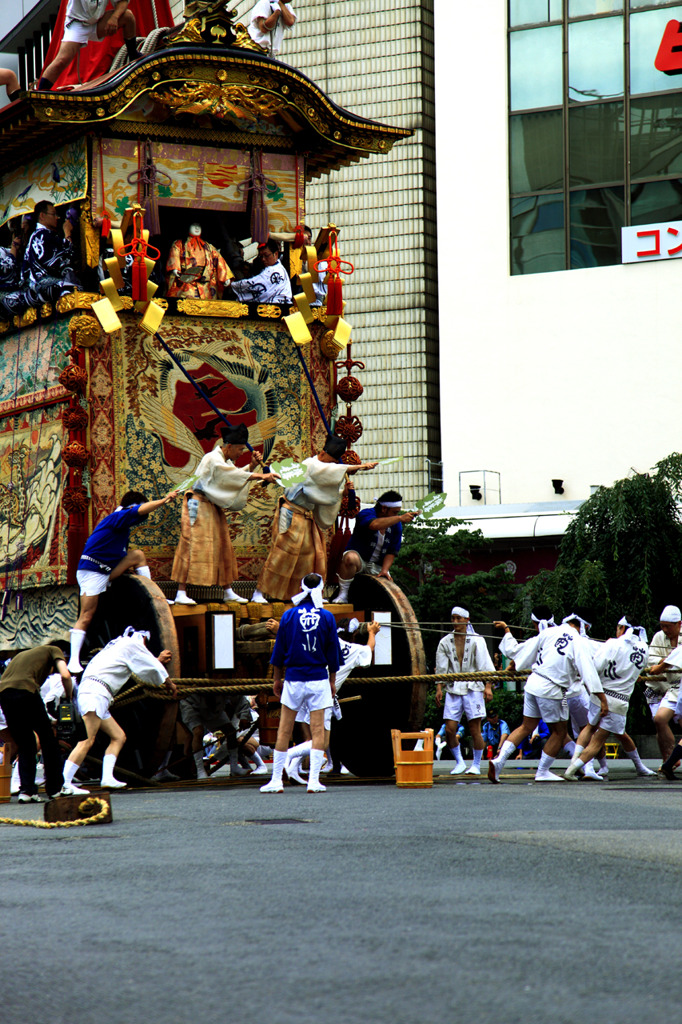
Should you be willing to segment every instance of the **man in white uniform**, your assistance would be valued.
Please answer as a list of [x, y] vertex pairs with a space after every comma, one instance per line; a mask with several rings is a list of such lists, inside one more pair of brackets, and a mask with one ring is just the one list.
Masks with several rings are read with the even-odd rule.
[[[649, 650], [649, 672], [661, 680], [662, 696], [653, 714], [659, 748], [663, 759], [667, 759], [676, 743], [670, 725], [675, 714], [680, 691], [682, 672], [678, 666], [675, 670], [667, 670], [667, 666], [678, 665], [682, 666], [682, 662], [670, 662], [669, 655], [679, 647], [680, 632], [682, 625], [682, 614], [679, 607], [668, 604], [661, 613], [660, 620], [661, 629], [654, 634]], [[654, 697], [658, 682], [650, 680], [648, 686]], [[651, 708], [656, 700], [649, 700]]]
[[[64, 32], [59, 50], [54, 60], [46, 69], [38, 84], [38, 91], [48, 91], [52, 89], [55, 82], [77, 56], [81, 47], [86, 46], [88, 42], [101, 40], [116, 33], [121, 28], [130, 61], [142, 56], [137, 50], [135, 16], [128, 10], [129, 0], [69, 0], [64, 23]], [[113, 9], [107, 10], [111, 3]]]
[[523, 722], [510, 736], [495, 759], [489, 762], [488, 777], [491, 782], [498, 783], [501, 770], [509, 757], [523, 740], [532, 733], [542, 718], [550, 729], [550, 736], [545, 745], [535, 777], [536, 782], [563, 781], [562, 777], [550, 771], [550, 767], [564, 745], [567, 730], [568, 710], [567, 695], [579, 689], [584, 683], [593, 692], [598, 692], [600, 685], [588, 639], [580, 634], [586, 620], [574, 611], [562, 621], [562, 625], [547, 628], [521, 646], [515, 658], [516, 669], [522, 671], [532, 665], [532, 671], [525, 683]]
[[[135, 630], [130, 625], [120, 637], [114, 639], [90, 661], [85, 670], [78, 691], [77, 704], [86, 729], [87, 738], [76, 744], [64, 765], [64, 786], [71, 785], [76, 772], [90, 750], [100, 727], [110, 740], [103, 759], [101, 786], [114, 789], [125, 788], [125, 784], [115, 779], [113, 773], [117, 757], [126, 740], [124, 731], [111, 715], [109, 708], [116, 695], [134, 674], [146, 683], [157, 686], [164, 686], [177, 696], [175, 684], [169, 680], [165, 665], [171, 661], [172, 655], [169, 650], [162, 650], [157, 659], [145, 646], [150, 633]], [[74, 793], [85, 793], [89, 791], [73, 787]]]
[[296, 20], [291, 3], [286, 3], [281, 0], [258, 0], [251, 13], [248, 29], [251, 38], [260, 45], [267, 48], [270, 56], [275, 57], [279, 54], [283, 39], [284, 31], [292, 31]]
[[[485, 713], [485, 702], [492, 698], [492, 681], [456, 680], [447, 683], [444, 716], [446, 727], [446, 739], [456, 763], [450, 774], [457, 775], [463, 773], [479, 775], [484, 743], [481, 731], [481, 723]], [[484, 638], [475, 633], [470, 623], [469, 611], [456, 605], [451, 612], [453, 631], [440, 641], [437, 649], [435, 670], [437, 674], [446, 673], [496, 672]], [[458, 732], [459, 722], [466, 716], [473, 744], [473, 763], [468, 769], [461, 753]], [[436, 703], [440, 708], [442, 700], [442, 684], [438, 682], [436, 688]]]
[[225, 290], [224, 297], [228, 298], [230, 289], [237, 298], [244, 302], [275, 304], [288, 304], [292, 302], [292, 292], [290, 279], [279, 258], [280, 254], [279, 243], [271, 238], [265, 245], [259, 247], [259, 255], [264, 266], [262, 271], [255, 276], [238, 281], [234, 280], [230, 281], [229, 289]]
[[[353, 669], [371, 665], [377, 634], [381, 628], [380, 623], [373, 621], [367, 625], [367, 643], [353, 643], [340, 637], [340, 644], [342, 663], [336, 674], [336, 693], [333, 706], [325, 709], [324, 728], [324, 737], [325, 751], [329, 751], [332, 712], [340, 720], [341, 712], [337, 699], [339, 690]], [[310, 729], [310, 712], [306, 709], [301, 709], [296, 716], [296, 722], [301, 723], [307, 741], [288, 749], [285, 770], [288, 777], [301, 784], [307, 783], [299, 774], [300, 760], [309, 755], [312, 745], [312, 735]], [[349, 631], [354, 633], [360, 624], [354, 618], [349, 625]], [[331, 769], [331, 761], [327, 752], [329, 768], [322, 766], [321, 772]]]
[[634, 627], [623, 616], [618, 624], [615, 638], [611, 638], [601, 645], [594, 656], [594, 663], [600, 679], [600, 690], [592, 692], [589, 708], [589, 724], [581, 732], [577, 740], [574, 755], [564, 777], [576, 781], [578, 772], [597, 754], [611, 732], [620, 740], [626, 755], [634, 762], [638, 776], [651, 776], [656, 774], [643, 764], [634, 743], [625, 731], [626, 719], [630, 699], [636, 682], [647, 663], [648, 649], [646, 633], [643, 627]]

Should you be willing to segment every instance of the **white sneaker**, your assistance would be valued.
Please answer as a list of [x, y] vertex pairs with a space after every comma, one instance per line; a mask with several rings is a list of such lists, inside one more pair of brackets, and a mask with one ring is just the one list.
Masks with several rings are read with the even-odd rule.
[[116, 779], [112, 777], [108, 779], [102, 779], [100, 783], [102, 788], [116, 789], [120, 789], [127, 788], [127, 784]]
[[571, 781], [578, 781], [578, 767], [575, 763], [571, 763], [564, 773], [564, 779]]
[[637, 768], [636, 772], [637, 776], [641, 777], [645, 777], [652, 776], [656, 775], [656, 772], [651, 770], [645, 766], [642, 766], [642, 768]]
[[37, 786], [44, 785], [45, 781], [44, 765], [41, 762], [36, 769], [35, 782]]
[[36, 793], [31, 795], [21, 792], [20, 792], [18, 796], [18, 803], [39, 803], [43, 802], [40, 796]]
[[190, 598], [183, 592], [177, 592], [174, 603], [178, 604], [189, 605], [196, 605], [197, 602]]
[[265, 793], [281, 793], [284, 791], [284, 787], [282, 781], [271, 780], [269, 783], [260, 788], [260, 792]]
[[488, 780], [494, 784], [499, 784], [499, 774], [501, 766], [494, 758], [488, 761]]
[[311, 783], [309, 780], [307, 787], [307, 793], [315, 793], [326, 792], [326, 787], [319, 782], [315, 783]]
[[548, 770], [542, 771], [544, 772], [537, 771], [535, 777], [535, 781], [546, 782], [565, 781], [564, 778], [559, 775]]
[[463, 773], [467, 771], [466, 763], [462, 761], [463, 762], [458, 762], [455, 766], [450, 772], [451, 775], [458, 775]]
[[290, 781], [295, 782], [303, 786], [307, 785], [307, 781], [299, 773], [296, 764], [298, 759], [285, 763], [285, 771]]
[[467, 768], [466, 774], [475, 775], [480, 776], [481, 773], [479, 765], [472, 764], [472, 765], [468, 770]]
[[252, 775], [268, 775], [268, 770], [265, 764], [258, 767], [252, 771]]
[[70, 783], [64, 783], [59, 794], [61, 796], [73, 796], [88, 795], [91, 791], [77, 786], [72, 782]]

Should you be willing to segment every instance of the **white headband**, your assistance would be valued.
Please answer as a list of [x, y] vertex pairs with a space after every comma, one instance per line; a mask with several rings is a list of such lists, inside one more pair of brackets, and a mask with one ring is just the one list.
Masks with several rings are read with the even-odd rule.
[[324, 582], [320, 576], [320, 582], [315, 588], [309, 588], [302, 579], [301, 583], [302, 591], [291, 598], [293, 604], [297, 605], [303, 601], [307, 596], [311, 597], [316, 608], [321, 608], [324, 604], [322, 593]]
[[465, 618], [469, 619], [469, 612], [461, 606], [454, 606], [451, 611], [451, 617], [455, 615]]
[[548, 628], [556, 625], [553, 615], [546, 619], [536, 617], [534, 613], [531, 613], [531, 620], [538, 625], [538, 632], [542, 632]]
[[643, 626], [633, 626], [624, 615], [619, 621], [617, 625], [626, 627], [626, 633], [624, 636], [632, 635], [636, 634], [639, 640], [648, 643], [648, 638], [646, 630]]
[[374, 503], [383, 507], [390, 508], [398, 508], [402, 507], [402, 501], [393, 501], [391, 502], [378, 500]]
[[671, 605], [667, 605], [663, 610], [659, 618], [659, 622], [678, 622], [682, 620], [682, 614], [679, 607]]
[[571, 613], [562, 620], [562, 624], [565, 624], [571, 621], [576, 621], [580, 623], [580, 629], [579, 631], [581, 636], [586, 636], [587, 630], [590, 629], [592, 624], [575, 613]]

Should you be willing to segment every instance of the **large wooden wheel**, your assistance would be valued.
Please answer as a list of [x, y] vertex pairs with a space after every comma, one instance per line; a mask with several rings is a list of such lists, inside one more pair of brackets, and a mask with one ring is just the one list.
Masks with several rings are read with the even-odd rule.
[[[165, 596], [157, 585], [142, 576], [126, 574], [112, 581], [110, 588], [99, 599], [97, 610], [88, 629], [83, 650], [84, 655], [102, 648], [112, 639], [122, 634], [127, 626], [150, 631], [149, 649], [157, 656], [163, 649], [169, 649], [174, 657], [168, 667], [170, 676], [178, 675], [180, 663], [177, 637], [173, 618]], [[112, 713], [126, 733], [127, 740], [118, 759], [120, 767], [145, 777], [151, 776], [156, 770], [169, 744], [177, 715], [177, 702], [145, 699], [117, 709], [115, 704]], [[100, 757], [107, 741], [101, 736], [93, 752], [95, 757]]]
[[[387, 683], [354, 685], [352, 674], [341, 689], [340, 697], [360, 695], [362, 699], [342, 705], [343, 716], [340, 722], [332, 721], [331, 742], [334, 756], [338, 756], [353, 774], [362, 777], [390, 775], [394, 772], [391, 730], [416, 731], [422, 727], [427, 687], [421, 683]], [[373, 665], [369, 668], [357, 670], [355, 674], [364, 677], [412, 676], [426, 674], [426, 664], [421, 635], [412, 607], [403, 591], [391, 581], [361, 573], [354, 578], [349, 593], [349, 601], [369, 620], [374, 612], [391, 612], [392, 660], [390, 665]]]

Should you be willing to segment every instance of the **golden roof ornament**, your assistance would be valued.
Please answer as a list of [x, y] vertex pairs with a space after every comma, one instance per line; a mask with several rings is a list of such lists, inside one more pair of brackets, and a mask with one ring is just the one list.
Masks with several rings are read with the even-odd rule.
[[171, 46], [192, 45], [230, 47], [252, 50], [258, 52], [267, 53], [267, 49], [259, 45], [252, 40], [246, 27], [241, 23], [235, 23], [237, 11], [225, 9], [230, 0], [185, 0], [184, 15], [184, 23], [181, 28], [167, 37], [167, 45]]

